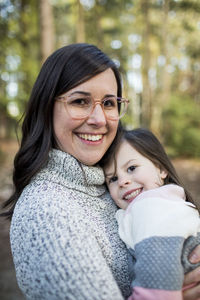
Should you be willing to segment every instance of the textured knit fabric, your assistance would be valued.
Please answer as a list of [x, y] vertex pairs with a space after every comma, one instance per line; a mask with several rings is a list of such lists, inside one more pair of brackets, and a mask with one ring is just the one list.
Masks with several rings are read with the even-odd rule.
[[12, 219], [10, 232], [11, 246], [16, 272], [17, 280], [20, 288], [25, 295], [27, 299], [48, 300], [58, 300], [62, 299], [77, 300], [120, 300], [130, 295], [130, 285], [128, 267], [128, 253], [126, 247], [118, 235], [115, 214], [117, 209], [104, 186], [104, 175], [102, 169], [97, 167], [89, 167], [81, 164], [73, 157], [68, 154], [58, 150], [51, 150], [47, 166], [38, 173], [24, 190], [16, 205]]
[[188, 255], [194, 247], [200, 243], [200, 222], [199, 215], [193, 204], [185, 201], [185, 197], [184, 190], [179, 186], [170, 184], [151, 190], [141, 193], [128, 207], [125, 211], [121, 209], [117, 211], [116, 216], [119, 226], [119, 232], [120, 236], [130, 250], [133, 256], [132, 264], [133, 278], [132, 284], [133, 290], [132, 296], [128, 299], [141, 300], [158, 300], [162, 299], [169, 300], [182, 300], [182, 289], [184, 274], [197, 266], [188, 262]]

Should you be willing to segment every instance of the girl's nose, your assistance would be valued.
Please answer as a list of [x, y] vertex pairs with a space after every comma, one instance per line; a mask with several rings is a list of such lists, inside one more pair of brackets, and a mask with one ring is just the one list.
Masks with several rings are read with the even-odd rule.
[[107, 122], [105, 115], [102, 108], [100, 104], [97, 104], [94, 108], [87, 121], [88, 124], [92, 125], [96, 125], [98, 127], [105, 126]]
[[128, 186], [131, 182], [130, 179], [126, 178], [123, 178], [119, 180], [118, 178], [118, 182], [119, 186], [121, 188]]

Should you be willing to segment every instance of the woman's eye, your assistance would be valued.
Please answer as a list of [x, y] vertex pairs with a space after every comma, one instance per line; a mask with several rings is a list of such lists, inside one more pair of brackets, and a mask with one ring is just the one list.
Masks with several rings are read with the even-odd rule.
[[134, 171], [136, 167], [135, 166], [131, 166], [127, 169], [128, 173], [130, 173]]
[[104, 108], [113, 108], [117, 107], [117, 100], [114, 98], [107, 98], [109, 99], [105, 99], [103, 103], [104, 103]]
[[117, 176], [112, 176], [114, 177], [109, 178], [108, 182], [111, 183], [115, 182], [119, 179], [118, 178]]
[[74, 99], [70, 101], [69, 102], [70, 105], [83, 106], [89, 105], [90, 103], [90, 101], [86, 98], [78, 98]]

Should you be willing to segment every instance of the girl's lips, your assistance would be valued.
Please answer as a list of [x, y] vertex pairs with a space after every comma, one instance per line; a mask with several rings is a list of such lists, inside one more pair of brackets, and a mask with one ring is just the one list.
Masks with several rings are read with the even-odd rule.
[[122, 198], [124, 198], [122, 199], [130, 203], [131, 202], [141, 193], [143, 188], [139, 188], [137, 189], [131, 190], [125, 193]]

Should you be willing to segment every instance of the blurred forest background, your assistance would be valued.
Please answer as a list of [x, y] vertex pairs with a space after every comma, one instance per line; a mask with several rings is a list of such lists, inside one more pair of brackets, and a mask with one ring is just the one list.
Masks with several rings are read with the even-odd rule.
[[[127, 115], [123, 119], [124, 125], [128, 128], [143, 126], [149, 128], [160, 138], [174, 162], [181, 177], [194, 196], [200, 200], [200, 53], [200, 0], [0, 0], [0, 146], [0, 204], [9, 196], [12, 188], [11, 178], [13, 157], [17, 150], [16, 127], [23, 113], [35, 80], [43, 62], [54, 50], [68, 44], [78, 42], [85, 42], [95, 44], [112, 58], [120, 69], [123, 78], [124, 96], [131, 100]], [[9, 224], [0, 219], [0, 300], [12, 300], [23, 299], [17, 287], [12, 263], [8, 236]]]
[[124, 96], [128, 97], [131, 101], [128, 115], [124, 118], [124, 122], [128, 127], [143, 126], [150, 128], [160, 137], [172, 156], [200, 157], [200, 49], [200, 0], [84, 0], [0, 0], [0, 34], [1, 38], [0, 55], [0, 139], [14, 137], [16, 122], [21, 116], [33, 85], [42, 63], [55, 49], [74, 42], [86, 42], [95, 44], [108, 54], [117, 64], [123, 76], [124, 90]]

